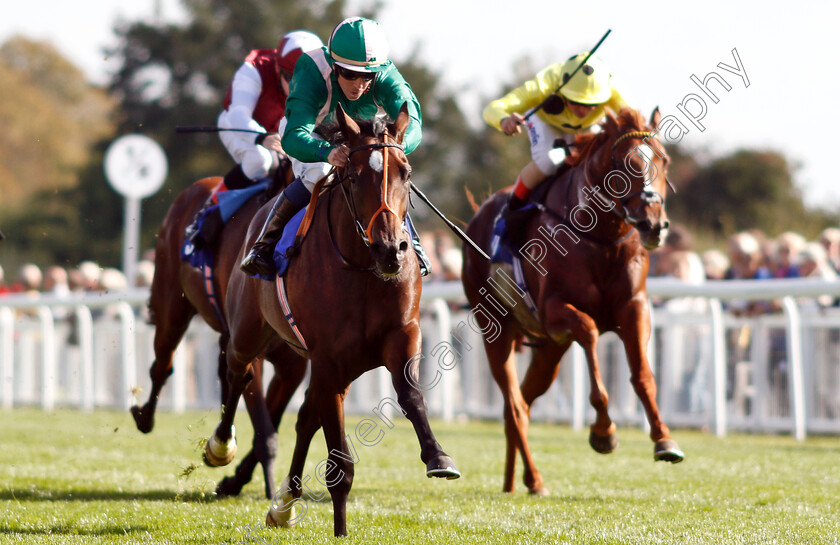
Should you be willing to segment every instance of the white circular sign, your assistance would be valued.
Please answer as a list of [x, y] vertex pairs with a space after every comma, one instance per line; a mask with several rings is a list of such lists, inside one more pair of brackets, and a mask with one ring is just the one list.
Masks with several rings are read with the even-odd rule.
[[167, 159], [160, 145], [149, 137], [137, 134], [129, 134], [121, 137], [112, 142], [106, 151], [104, 158], [104, 168], [106, 176], [111, 186], [119, 193], [128, 198], [140, 198], [147, 197], [155, 193], [163, 185], [168, 169]]

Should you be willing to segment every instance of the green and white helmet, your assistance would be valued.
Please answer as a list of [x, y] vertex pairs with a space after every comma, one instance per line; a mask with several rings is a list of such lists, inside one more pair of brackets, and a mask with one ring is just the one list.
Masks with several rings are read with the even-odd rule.
[[360, 17], [352, 17], [344, 20], [337, 25], [331, 35], [328, 47], [329, 53], [335, 63], [346, 69], [362, 72], [378, 72], [386, 68], [389, 62], [388, 56], [389, 50], [388, 44], [382, 27], [375, 21]]

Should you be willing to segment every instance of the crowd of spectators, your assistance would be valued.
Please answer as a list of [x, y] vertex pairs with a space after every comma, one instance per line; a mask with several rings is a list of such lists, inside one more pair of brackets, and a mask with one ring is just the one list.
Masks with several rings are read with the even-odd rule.
[[[802, 235], [789, 231], [772, 238], [757, 230], [741, 231], [730, 236], [726, 244], [726, 252], [716, 249], [708, 250], [699, 254], [695, 252], [690, 234], [678, 224], [670, 229], [663, 247], [651, 253], [651, 276], [673, 276], [689, 281], [696, 281], [697, 275], [696, 265], [699, 261], [703, 268], [704, 279], [751, 279], [812, 277], [833, 280], [840, 272], [840, 229], [828, 228], [821, 233], [817, 240], [809, 241]], [[692, 265], [685, 265], [688, 260]]]
[[[687, 230], [678, 225], [670, 229], [663, 246], [651, 253], [650, 276], [674, 277], [695, 284], [710, 280], [792, 278], [812, 278], [832, 281], [837, 279], [840, 272], [840, 229], [830, 228], [824, 229], [816, 240], [810, 241], [800, 234], [789, 231], [772, 238], [757, 230], [742, 231], [731, 235], [726, 242], [726, 252], [714, 248], [700, 253], [695, 251], [691, 237]], [[825, 306], [835, 303], [831, 298], [822, 298], [818, 301]]]
[[[689, 230], [675, 224], [670, 229], [663, 246], [651, 253], [650, 277], [674, 277], [693, 284], [701, 283], [707, 280], [789, 278], [816, 278], [835, 281], [840, 273], [840, 228], [826, 228], [816, 240], [810, 241], [796, 232], [785, 232], [772, 239], [756, 229], [732, 234], [727, 241], [725, 251], [716, 248], [697, 253]], [[0, 296], [11, 293], [48, 293], [60, 296], [72, 293], [96, 291], [121, 291], [127, 288], [126, 277], [116, 268], [103, 267], [92, 261], [84, 261], [76, 267], [66, 268], [55, 265], [42, 269], [31, 262], [20, 267], [14, 279], [9, 282], [0, 264]], [[443, 230], [420, 232], [420, 239], [432, 264], [432, 274], [425, 278], [427, 282], [460, 280], [463, 255], [459, 241]], [[136, 287], [150, 287], [154, 272], [154, 254], [150, 249], [137, 264]]]
[[[22, 264], [13, 280], [9, 281], [1, 264], [0, 267], [0, 297], [13, 294], [26, 294], [30, 296], [51, 295], [63, 297], [86, 292], [119, 292], [127, 289], [127, 281], [123, 272], [115, 268], [102, 266], [92, 261], [82, 261], [78, 266], [70, 268], [53, 265], [42, 268], [32, 263]], [[154, 262], [145, 258], [138, 263], [136, 287], [149, 287], [154, 274]]]

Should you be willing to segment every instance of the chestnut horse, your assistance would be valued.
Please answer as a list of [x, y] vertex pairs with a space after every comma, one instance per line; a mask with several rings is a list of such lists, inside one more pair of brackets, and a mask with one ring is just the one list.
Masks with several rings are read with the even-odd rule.
[[[202, 272], [183, 261], [180, 256], [186, 226], [193, 218], [222, 178], [210, 177], [194, 183], [178, 196], [169, 209], [159, 232], [155, 256], [155, 271], [149, 303], [150, 316], [155, 328], [154, 346], [155, 360], [150, 369], [152, 386], [148, 401], [142, 407], [134, 406], [131, 411], [139, 430], [147, 434], [153, 429], [155, 412], [160, 393], [172, 370], [173, 353], [183, 337], [192, 318], [198, 313], [220, 336], [219, 374], [222, 386], [222, 403], [227, 395], [226, 366], [223, 353], [228, 341], [227, 327], [220, 318], [231, 270], [239, 267], [237, 258], [251, 218], [265, 199], [257, 196], [245, 203], [226, 224], [216, 246], [212, 278], [212, 292], [221, 308], [216, 310], [207, 290]], [[253, 448], [236, 470], [236, 474], [221, 481], [217, 488], [218, 495], [237, 495], [250, 480], [257, 462], [263, 466], [266, 497], [271, 498], [275, 493], [273, 464], [277, 448], [276, 433], [285, 407], [305, 375], [306, 361], [280, 342], [261, 345], [256, 357], [255, 366], [258, 380], [252, 381], [244, 398], [255, 428]], [[262, 355], [275, 363], [275, 374], [267, 390], [268, 407], [262, 393]], [[291, 170], [285, 162], [272, 186], [281, 185], [290, 177]]]
[[[329, 452], [326, 478], [334, 509], [334, 535], [346, 535], [346, 500], [352, 485], [356, 448], [349, 449], [344, 430], [344, 399], [352, 381], [367, 371], [383, 365], [390, 370], [399, 405], [414, 427], [421, 446], [420, 459], [426, 464], [427, 476], [454, 478], [461, 476], [451, 458], [442, 450], [430, 427], [422, 394], [409, 383], [421, 348], [419, 309], [421, 286], [419, 265], [404, 224], [409, 198], [410, 165], [400, 145], [410, 119], [405, 105], [392, 125], [351, 119], [339, 105], [336, 116], [343, 140], [351, 150], [348, 164], [329, 184], [314, 206], [311, 227], [282, 280], [271, 282], [250, 277], [237, 269], [232, 273], [225, 304], [231, 333], [227, 354], [230, 389], [226, 407], [235, 408], [249, 375], [256, 348], [278, 334], [311, 362], [310, 384], [298, 416], [296, 445], [280, 508], [269, 511], [268, 524], [287, 526], [293, 524], [290, 504], [301, 495], [301, 477], [309, 444], [315, 432], [322, 426]], [[206, 457], [225, 459], [235, 410], [225, 410], [216, 431], [207, 444]], [[254, 218], [248, 233], [246, 247], [253, 243], [270, 207], [267, 203]], [[285, 284], [289, 311], [284, 309], [277, 297]], [[294, 320], [300, 339], [289, 323]]]
[[[590, 432], [590, 445], [599, 453], [609, 453], [617, 447], [616, 429], [607, 412], [608, 395], [600, 376], [596, 345], [600, 332], [613, 331], [622, 339], [631, 371], [631, 383], [647, 414], [655, 459], [679, 463], [684, 457], [660, 416], [656, 401], [656, 387], [646, 354], [651, 331], [646, 282], [649, 260], [648, 251], [662, 244], [668, 225], [664, 204], [668, 156], [638, 112], [626, 108], [616, 117], [610, 112], [599, 134], [578, 135], [568, 166], [546, 182], [544, 204], [528, 220], [521, 254], [525, 283], [534, 305], [527, 305], [515, 283], [471, 249], [466, 246], [462, 280], [471, 306], [484, 323], [484, 343], [492, 373], [504, 396], [504, 415], [507, 446], [503, 491], [513, 492], [516, 453], [520, 450], [525, 467], [524, 482], [532, 494], [547, 494], [542, 478], [535, 465], [527, 441], [530, 409], [535, 399], [545, 393], [557, 376], [560, 359], [574, 340], [585, 350], [591, 384], [590, 401], [597, 414]], [[490, 249], [494, 219], [506, 205], [510, 188], [496, 193], [478, 209], [466, 232], [485, 249]], [[525, 378], [519, 385], [513, 347], [525, 336], [535, 345]], [[655, 110], [651, 123], [656, 127], [660, 114]]]

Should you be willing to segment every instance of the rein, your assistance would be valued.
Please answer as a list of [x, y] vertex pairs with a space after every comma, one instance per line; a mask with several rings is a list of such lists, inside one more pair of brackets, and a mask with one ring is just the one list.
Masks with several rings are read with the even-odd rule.
[[[381, 186], [381, 199], [382, 203], [369, 220], [367, 228], [364, 227], [359, 220], [352, 194], [348, 196], [348, 192], [344, 184], [348, 177], [343, 175], [337, 182], [341, 187], [346, 201], [351, 212], [357, 232], [366, 246], [370, 247], [370, 239], [374, 221], [382, 212], [390, 212], [399, 218], [397, 212], [393, 210], [387, 200], [388, 180], [387, 176], [388, 172], [388, 156], [387, 152], [383, 151], [383, 174]], [[404, 149], [402, 145], [392, 142], [387, 141], [388, 135], [384, 134], [385, 141], [366, 145], [357, 146], [349, 150], [348, 159], [352, 154], [360, 151], [390, 148]]]
[[[329, 192], [337, 186], [341, 188], [347, 206], [352, 216], [357, 233], [366, 246], [370, 247], [370, 233], [375, 218], [384, 211], [391, 211], [395, 216], [399, 216], [391, 207], [387, 201], [387, 153], [383, 153], [383, 167], [382, 204], [370, 220], [367, 229], [360, 222], [352, 193], [347, 190], [345, 182], [352, 178], [344, 171], [340, 171], [337, 177], [324, 188], [324, 192]], [[368, 272], [375, 270], [373, 266], [364, 267], [352, 264], [344, 255], [338, 245], [333, 234], [331, 215], [327, 212], [327, 229], [333, 248], [346, 269]], [[404, 149], [402, 145], [387, 141], [357, 146], [350, 149], [348, 156], [360, 151], [390, 148]]]

